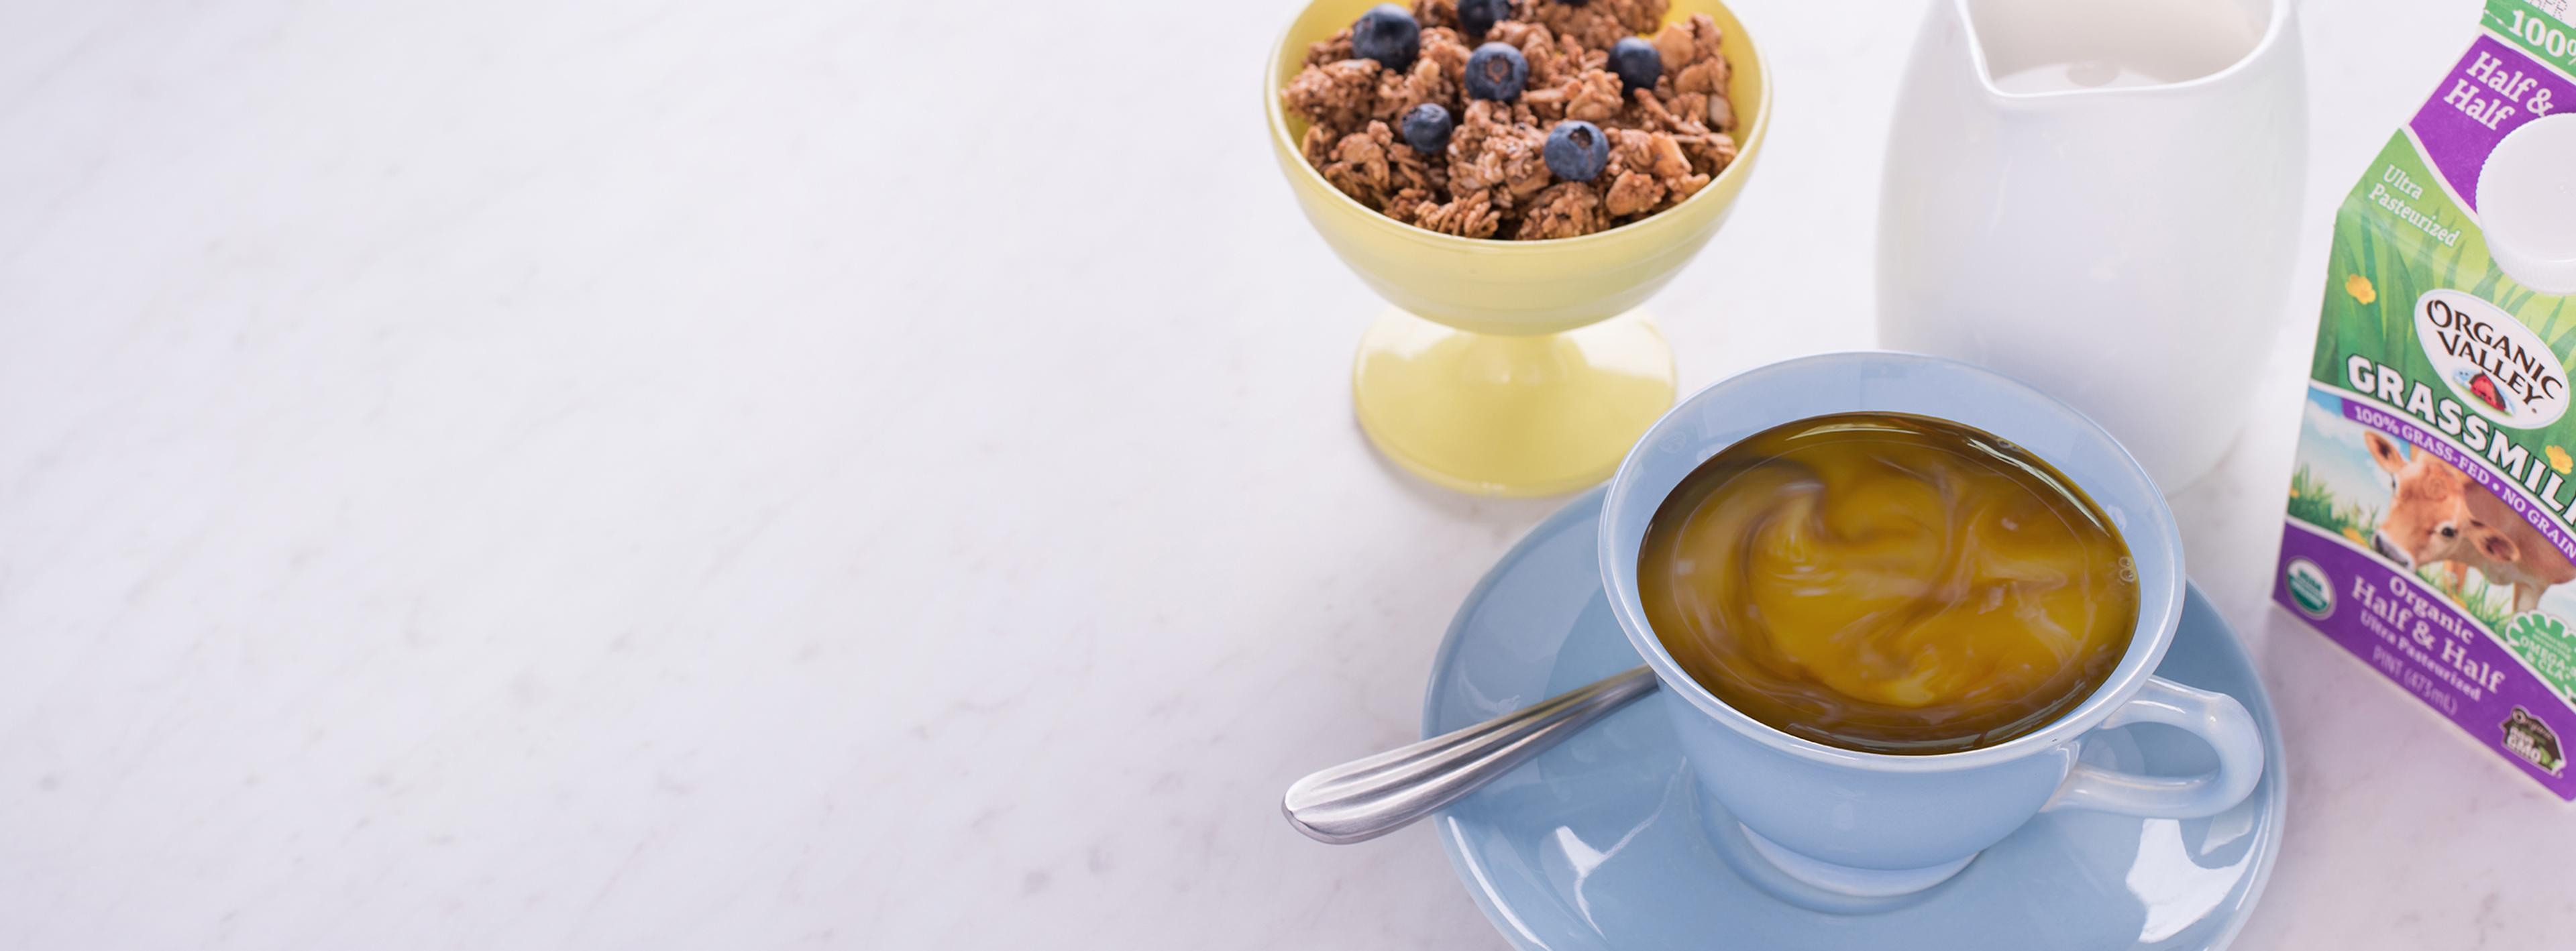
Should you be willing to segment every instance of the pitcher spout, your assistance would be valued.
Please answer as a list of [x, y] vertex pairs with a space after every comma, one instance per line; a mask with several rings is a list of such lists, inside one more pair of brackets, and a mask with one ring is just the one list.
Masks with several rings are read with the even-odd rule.
[[1999, 98], [2086, 97], [2106, 94], [2143, 95], [2228, 83], [2271, 56], [2292, 32], [2294, 0], [1948, 0], [1952, 13], [1962, 25], [1978, 79], [1988, 95]]
[[2210, 471], [2235, 435], [2245, 393], [2224, 383], [2257, 376], [2297, 247], [2305, 161], [2305, 73], [2291, 0], [1943, 0], [1930, 6], [1892, 122], [1882, 186], [1878, 267], [1881, 343], [1894, 349], [1941, 354], [2004, 369], [2102, 420], [2170, 487]]

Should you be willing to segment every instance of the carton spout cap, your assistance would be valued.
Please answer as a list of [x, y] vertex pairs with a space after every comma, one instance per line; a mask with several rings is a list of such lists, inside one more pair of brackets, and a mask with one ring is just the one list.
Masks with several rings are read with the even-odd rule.
[[2532, 290], [2553, 295], [2576, 295], [2576, 114], [2546, 116], [2526, 123], [2503, 139], [2487, 158], [2477, 184], [2477, 207], [2490, 253], [2508, 275]]

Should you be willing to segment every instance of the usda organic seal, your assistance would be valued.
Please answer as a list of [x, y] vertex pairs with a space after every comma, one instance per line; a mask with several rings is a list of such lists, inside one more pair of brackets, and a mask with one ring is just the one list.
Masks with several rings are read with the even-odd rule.
[[2284, 584], [2292, 602], [2300, 612], [2312, 618], [2321, 620], [2331, 615], [2334, 608], [2334, 596], [2332, 586], [2324, 570], [2314, 562], [2304, 558], [2292, 558], [2284, 567]]

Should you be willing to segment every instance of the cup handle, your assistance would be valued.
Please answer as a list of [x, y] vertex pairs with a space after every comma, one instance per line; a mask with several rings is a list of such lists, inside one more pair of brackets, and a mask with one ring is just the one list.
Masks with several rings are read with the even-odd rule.
[[2075, 809], [2154, 818], [2200, 818], [2227, 810], [2246, 798], [2260, 779], [2265, 759], [2264, 744], [2247, 709], [2233, 697], [2150, 676], [2141, 692], [2118, 708], [2102, 723], [2103, 729], [2141, 722], [2167, 724], [2193, 733], [2214, 750], [2219, 764], [2212, 772], [2184, 778], [2146, 776], [2076, 763], [2044, 810]]

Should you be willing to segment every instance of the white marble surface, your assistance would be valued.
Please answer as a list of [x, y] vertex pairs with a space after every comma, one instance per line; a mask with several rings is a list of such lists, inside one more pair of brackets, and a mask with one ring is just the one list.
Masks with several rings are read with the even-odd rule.
[[[1408, 482], [1371, 457], [1347, 415], [1346, 357], [1376, 304], [1300, 221], [1261, 138], [1255, 66], [1286, 10], [1281, 3], [1162, 4], [30, 2], [0, 4], [0, 948], [1498, 947], [1425, 829], [1341, 849], [1303, 841], [1277, 818], [1274, 798], [1300, 772], [1410, 737], [1436, 638], [1490, 560], [1556, 503], [1468, 501]], [[2544, 948], [2576, 934], [2576, 816], [2264, 601], [2329, 204], [2467, 38], [2472, 2], [2351, 1], [2310, 6], [2315, 135], [2308, 256], [2248, 433], [2220, 474], [2178, 494], [2195, 571], [2261, 656], [2287, 728], [2294, 793], [2286, 852], [2241, 948]], [[1881, 135], [1915, 8], [1743, 0], [1778, 69], [1776, 138], [1729, 228], [1656, 305], [1691, 386], [1783, 356], [1870, 345], [1868, 258]]]

